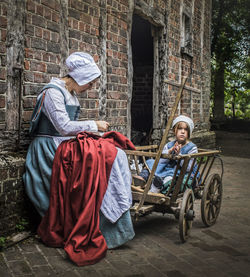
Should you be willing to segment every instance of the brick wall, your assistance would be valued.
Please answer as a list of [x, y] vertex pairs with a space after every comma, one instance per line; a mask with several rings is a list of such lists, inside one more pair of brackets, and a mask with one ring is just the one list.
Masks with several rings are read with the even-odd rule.
[[[165, 124], [180, 84], [182, 77], [191, 73], [178, 112], [191, 115], [195, 122], [196, 130], [209, 130], [209, 97], [210, 75], [209, 61], [210, 57], [210, 1], [205, 0], [165, 1], [101, 1], [90, 0], [86, 1], [32, 0], [26, 0], [20, 8], [24, 19], [24, 26], [23, 33], [17, 33], [17, 43], [10, 39], [7, 30], [11, 29], [10, 23], [17, 24], [22, 21], [15, 21], [15, 12], [11, 12], [11, 1], [1, 1], [0, 6], [0, 129], [0, 149], [11, 148], [10, 150], [16, 149], [16, 144], [26, 147], [30, 140], [27, 134], [29, 121], [39, 89], [54, 76], [63, 76], [65, 72], [64, 62], [68, 54], [74, 51], [86, 51], [93, 55], [105, 75], [93, 89], [81, 95], [79, 99], [82, 107], [81, 114], [81, 119], [105, 119], [109, 121], [113, 129], [118, 130], [129, 136], [129, 130], [132, 125], [130, 111], [130, 107], [132, 96], [129, 64], [132, 58], [129, 54], [129, 35], [133, 22], [129, 23], [128, 17], [133, 13], [129, 3], [134, 3], [135, 12], [153, 25], [157, 24], [158, 29], [166, 29], [164, 36], [160, 37], [157, 43], [165, 44], [165, 48], [158, 48], [159, 55], [154, 58], [160, 60], [159, 68], [153, 70], [159, 72], [159, 83], [153, 94], [158, 94], [156, 108], [152, 110], [152, 117], [156, 119], [157, 124], [152, 127], [157, 130], [164, 129]], [[185, 12], [190, 18], [191, 48], [190, 52], [181, 52], [183, 23], [182, 16]], [[12, 66], [17, 64], [21, 68], [20, 79], [21, 87], [16, 96], [11, 98], [13, 84], [18, 78], [7, 78]], [[23, 52], [23, 60], [19, 62], [15, 55], [11, 64], [7, 64], [6, 52], [20, 43], [19, 53]], [[134, 87], [138, 87], [136, 75], [134, 79]], [[146, 109], [143, 104], [136, 110]], [[159, 18], [163, 18], [160, 23]]]
[[[213, 146], [215, 137], [209, 130], [210, 56], [210, 22], [211, 0], [195, 0], [169, 1], [157, 0], [153, 1], [143, 0], [37, 0], [11, 1], [3, 0], [0, 4], [0, 147], [1, 157], [10, 157], [7, 164], [3, 159], [0, 168], [0, 204], [1, 222], [0, 231], [13, 230], [15, 224], [22, 215], [24, 194], [21, 176], [24, 157], [17, 158], [21, 150], [25, 152], [30, 141], [28, 134], [29, 121], [39, 89], [54, 76], [63, 76], [66, 72], [64, 61], [70, 52], [77, 51], [86, 51], [93, 55], [103, 74], [98, 84], [90, 90], [79, 96], [81, 107], [81, 119], [106, 119], [111, 123], [112, 129], [120, 131], [129, 136], [133, 124], [131, 114], [131, 101], [134, 95], [135, 106], [141, 101], [141, 105], [136, 106], [135, 113], [146, 109], [152, 115], [153, 123], [152, 141], [159, 143], [183, 76], [187, 76], [191, 71], [178, 111], [193, 116], [195, 124], [195, 132], [198, 143]], [[154, 48], [154, 68], [143, 67], [154, 78], [150, 80], [144, 74], [141, 87], [138, 74], [133, 76], [132, 56], [130, 36], [133, 23], [133, 12], [151, 24]], [[182, 49], [183, 24], [182, 20], [184, 12], [190, 19], [191, 48]], [[139, 89], [144, 91], [143, 100], [139, 100]], [[147, 97], [152, 97], [151, 111]], [[201, 133], [206, 134], [202, 138]]]

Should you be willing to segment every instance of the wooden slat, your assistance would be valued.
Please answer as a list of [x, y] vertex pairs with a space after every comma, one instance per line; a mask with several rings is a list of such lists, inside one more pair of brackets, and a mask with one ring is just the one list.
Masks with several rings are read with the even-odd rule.
[[137, 150], [139, 151], [133, 150], [124, 150], [124, 151], [127, 155], [131, 155], [135, 156], [133, 155], [139, 156], [152, 157], [156, 157], [157, 153], [155, 152], [151, 152], [141, 151]]
[[[153, 211], [155, 206], [153, 205], [144, 205], [139, 209], [139, 213], [142, 214], [142, 215], [147, 214]], [[137, 210], [139, 203], [134, 203], [136, 204], [132, 207], [130, 209], [131, 212], [135, 212]]]
[[180, 193], [181, 186], [183, 181], [184, 176], [186, 172], [189, 161], [190, 160], [187, 157], [184, 159], [184, 163], [183, 163], [181, 171], [179, 175], [171, 197], [171, 202], [175, 202], [179, 193]]
[[159, 148], [158, 147], [158, 145], [147, 145], [145, 146], [136, 146], [136, 150], [151, 150]]
[[[214, 154], [218, 154], [222, 152], [218, 150], [209, 150], [211, 151], [204, 152], [200, 152], [192, 154], [187, 154], [175, 156], [166, 154], [161, 154], [159, 158], [172, 159], [174, 158], [175, 160], [182, 159], [186, 157], [192, 158], [197, 157], [209, 156], [213, 156]], [[124, 150], [127, 155], [132, 155], [149, 157], [153, 157], [153, 158], [157, 157], [158, 153], [154, 152], [150, 152], [133, 150]]]
[[[149, 192], [147, 194], [144, 202], [146, 202], [152, 204], [160, 204], [169, 205], [170, 202], [170, 198], [165, 196], [165, 195], [159, 193], [155, 193]], [[142, 192], [132, 191], [132, 196], [134, 201], [140, 201], [142, 197], [143, 193]]]

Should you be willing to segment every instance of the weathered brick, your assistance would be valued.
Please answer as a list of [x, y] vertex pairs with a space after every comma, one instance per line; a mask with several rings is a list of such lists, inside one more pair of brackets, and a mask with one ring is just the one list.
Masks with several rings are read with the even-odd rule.
[[5, 102], [5, 97], [0, 97], [0, 108], [5, 108], [6, 103]]
[[35, 29], [33, 25], [27, 24], [26, 25], [25, 32], [28, 36], [29, 35], [33, 36], [34, 34], [34, 29]]
[[27, 10], [34, 13], [35, 11], [36, 6], [33, 1], [29, 0], [27, 0], [26, 4]]
[[46, 21], [43, 17], [36, 15], [32, 15], [32, 24], [40, 27], [44, 27], [42, 28], [46, 27]]
[[60, 31], [60, 27], [58, 23], [50, 21], [49, 20], [47, 24], [48, 30], [50, 30], [55, 32], [59, 32]]
[[34, 97], [30, 98], [26, 98], [26, 96], [23, 100], [23, 106], [25, 109], [30, 108], [28, 109], [34, 108], [36, 102], [36, 98]]
[[53, 12], [52, 15], [52, 20], [58, 24], [59, 24], [60, 20], [60, 17], [58, 13]]
[[30, 70], [32, 71], [36, 71], [45, 72], [46, 70], [46, 64], [44, 63], [32, 61], [30, 63]]
[[0, 35], [1, 41], [6, 41], [7, 30], [6, 32], [6, 30], [0, 30], [0, 33], [1, 37]]
[[69, 33], [69, 37], [71, 38], [80, 39], [81, 35], [80, 31], [74, 30], [70, 30]]
[[81, 15], [80, 12], [69, 8], [69, 16], [75, 19], [80, 20]]
[[60, 66], [58, 65], [52, 64], [48, 64], [47, 67], [47, 73], [55, 74], [59, 74], [60, 72]]
[[6, 28], [7, 26], [7, 18], [3, 16], [0, 16], [0, 27], [2, 28]]
[[42, 4], [52, 9], [53, 10], [54, 9], [55, 10], [57, 5], [58, 5], [57, 1], [53, 0], [41, 0], [41, 4]]
[[5, 111], [1, 110], [0, 111], [0, 121], [5, 121]]
[[38, 15], [43, 16], [44, 14], [44, 7], [40, 5], [37, 5], [36, 7], [36, 11]]
[[31, 38], [31, 47], [37, 49], [46, 50], [46, 42], [43, 40], [39, 38]]
[[60, 45], [58, 43], [50, 42], [48, 40], [47, 47], [47, 51], [54, 53], [60, 53], [61, 49], [60, 51]]

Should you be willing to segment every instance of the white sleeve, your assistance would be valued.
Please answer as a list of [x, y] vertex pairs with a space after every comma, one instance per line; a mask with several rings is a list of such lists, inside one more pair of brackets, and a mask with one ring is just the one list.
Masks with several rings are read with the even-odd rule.
[[[168, 154], [169, 147], [168, 146], [169, 143], [165, 144], [165, 145], [163, 149], [162, 154]], [[159, 163], [168, 163], [169, 161], [169, 159], [160, 158]]]
[[169, 146], [168, 147], [169, 143], [165, 144], [165, 145], [163, 149], [162, 154], [168, 154]]
[[71, 121], [66, 110], [64, 101], [64, 97], [61, 92], [55, 89], [51, 88], [46, 91], [46, 95], [44, 101], [43, 107], [43, 111], [52, 123], [56, 130], [63, 136], [73, 136], [82, 131], [97, 132], [98, 130], [96, 123], [92, 120], [80, 121]]

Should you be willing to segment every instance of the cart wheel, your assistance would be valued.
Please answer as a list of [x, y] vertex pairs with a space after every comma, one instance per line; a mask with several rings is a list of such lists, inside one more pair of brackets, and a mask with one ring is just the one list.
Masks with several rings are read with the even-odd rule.
[[186, 241], [189, 235], [191, 227], [192, 227], [192, 222], [195, 216], [194, 209], [193, 211], [194, 203], [194, 197], [193, 193], [191, 189], [186, 189], [182, 200], [181, 205], [179, 216], [179, 232], [181, 241], [184, 242]]
[[221, 205], [223, 188], [222, 189], [222, 184], [220, 176], [217, 174], [213, 174], [211, 175], [210, 175], [205, 185], [201, 202], [201, 214], [203, 223], [208, 227], [214, 224], [215, 224], [216, 221], [219, 214]]

